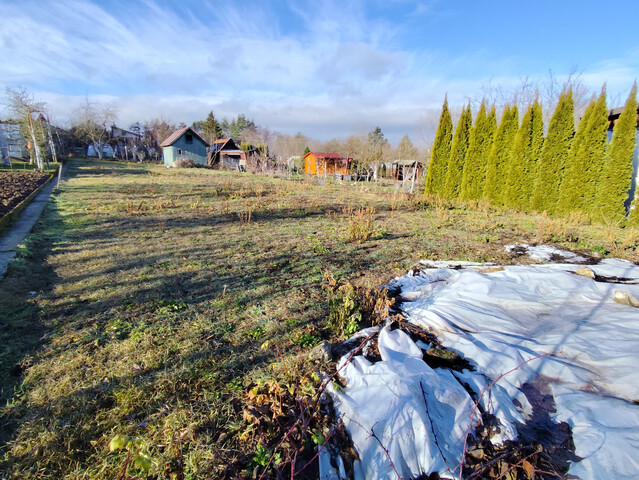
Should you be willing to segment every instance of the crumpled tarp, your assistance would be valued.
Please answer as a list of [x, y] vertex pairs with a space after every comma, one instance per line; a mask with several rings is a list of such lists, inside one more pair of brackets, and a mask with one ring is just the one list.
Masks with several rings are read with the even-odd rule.
[[335, 408], [350, 434], [361, 460], [355, 463], [355, 479], [397, 479], [394, 468], [402, 478], [408, 478], [418, 472], [440, 471], [444, 474], [458, 468], [473, 405], [470, 396], [448, 370], [441, 369], [433, 370], [422, 359], [422, 352], [406, 333], [384, 327], [379, 333], [378, 346], [382, 361], [373, 364], [362, 356], [355, 356], [340, 373], [349, 385], [343, 390], [331, 388]]
[[[481, 404], [500, 419], [502, 433], [492, 441], [512, 440], [517, 434], [515, 423], [526, 421], [534, 407], [524, 393], [524, 385], [537, 385], [554, 400], [553, 419], [570, 425], [577, 457], [570, 466], [569, 473], [585, 479], [594, 478], [635, 479], [639, 470], [639, 406], [632, 402], [639, 401], [639, 309], [614, 302], [614, 295], [619, 289], [639, 298], [639, 267], [625, 260], [607, 259], [589, 267], [595, 272], [595, 280], [574, 273], [584, 265], [564, 264], [512, 266], [486, 271], [469, 266], [463, 269], [431, 268], [395, 280], [405, 301], [402, 306], [409, 321], [434, 331], [444, 346], [455, 351], [478, 368], [475, 372], [452, 373], [444, 369], [431, 369], [421, 359], [421, 350], [405, 333], [384, 327], [379, 334], [379, 348], [383, 361], [373, 364], [360, 355], [341, 371], [348, 384], [342, 391], [332, 390], [337, 413], [342, 417], [361, 459], [355, 470], [355, 479], [397, 478], [389, 459], [403, 478], [436, 471], [445, 477], [456, 477], [473, 403], [459, 382], [465, 382], [477, 393], [503, 373], [513, 370], [488, 391]], [[555, 355], [538, 358], [522, 365], [525, 361], [551, 352]]]

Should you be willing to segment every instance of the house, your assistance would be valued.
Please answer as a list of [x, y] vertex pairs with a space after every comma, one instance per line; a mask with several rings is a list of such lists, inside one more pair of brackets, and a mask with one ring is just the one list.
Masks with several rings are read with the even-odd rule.
[[207, 153], [208, 143], [204, 140], [190, 127], [185, 127], [174, 132], [159, 145], [163, 148], [163, 161], [166, 166], [172, 166], [175, 161], [179, 159], [189, 159], [201, 165], [207, 165]]
[[139, 156], [142, 159], [146, 157], [146, 150], [140, 145], [142, 138], [142, 134], [138, 132], [130, 131], [112, 125], [110, 130], [109, 139], [109, 143], [113, 145], [114, 149], [114, 156], [127, 160], [134, 159]]
[[0, 121], [0, 130], [3, 158], [6, 153], [7, 158], [10, 157], [21, 159], [29, 157], [28, 149], [24, 137], [20, 131], [20, 123], [13, 121]]
[[[633, 158], [632, 160], [633, 172], [630, 189], [628, 193], [629, 194], [624, 204], [627, 212], [629, 211], [632, 201], [635, 197], [636, 188], [639, 181], [639, 106], [637, 109], [637, 122], [636, 127], [637, 127], [635, 148]], [[608, 118], [609, 123], [608, 130], [608, 140], [612, 140], [613, 130], [615, 125], [620, 115], [623, 111], [625, 107], [618, 107], [610, 110]]]
[[232, 169], [240, 171], [246, 171], [246, 162], [248, 152], [245, 152], [238, 147], [232, 138], [222, 138], [214, 141], [209, 150], [207, 158], [208, 158], [207, 164], [212, 167], [217, 168], [221, 168]]
[[338, 177], [346, 180], [350, 180], [350, 169], [353, 159], [344, 157], [337, 153], [309, 152], [304, 155], [304, 172], [307, 174], [323, 176], [323, 177], [332, 176]]

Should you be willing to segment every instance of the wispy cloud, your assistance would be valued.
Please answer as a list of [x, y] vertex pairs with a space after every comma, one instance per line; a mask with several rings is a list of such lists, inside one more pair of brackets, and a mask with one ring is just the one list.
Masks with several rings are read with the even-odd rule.
[[[299, 130], [313, 136], [345, 136], [362, 127], [379, 125], [398, 139], [403, 133], [416, 131], [424, 112], [438, 109], [446, 92], [451, 102], [461, 102], [481, 92], [481, 86], [492, 79], [514, 85], [521, 74], [528, 74], [525, 60], [469, 44], [461, 50], [453, 50], [444, 36], [441, 42], [423, 42], [423, 38], [455, 34], [455, 22], [447, 29], [432, 32], [422, 25], [436, 18], [430, 27], [442, 28], [441, 22], [452, 20], [451, 7], [444, 2], [404, 0], [366, 2], [362, 0], [263, 2], [252, 0], [177, 3], [158, 0], [139, 1], [29, 0], [15, 2], [0, 0], [0, 18], [6, 19], [0, 32], [0, 86], [25, 86], [49, 103], [54, 117], [64, 120], [85, 94], [114, 104], [123, 124], [162, 115], [187, 123], [203, 118], [211, 108], [221, 117], [245, 113], [271, 128], [293, 134]], [[620, 56], [584, 73], [584, 81], [599, 87], [602, 79], [616, 86], [630, 80], [639, 68], [628, 56]]]

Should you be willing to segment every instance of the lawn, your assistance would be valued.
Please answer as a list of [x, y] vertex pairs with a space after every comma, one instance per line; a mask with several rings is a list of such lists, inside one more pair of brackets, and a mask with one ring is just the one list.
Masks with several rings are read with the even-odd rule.
[[[297, 178], [279, 178], [201, 169], [180, 170], [154, 165], [71, 159], [60, 187], [0, 283], [1, 472], [5, 478], [116, 478], [123, 473], [160, 478], [231, 478], [259, 476], [271, 457], [285, 469], [298, 451], [297, 467], [309, 460], [328, 420], [322, 408], [311, 403], [321, 371], [330, 371], [334, 364], [309, 361], [308, 353], [323, 339], [336, 343], [342, 335], [327, 326], [331, 306], [343, 305], [328, 286], [348, 284], [358, 295], [407, 272], [419, 259], [493, 261], [506, 265], [525, 260], [503, 249], [507, 244], [548, 242], [592, 257], [613, 256], [639, 261], [639, 233], [614, 226], [587, 226], [579, 216], [561, 220], [502, 211], [482, 204], [455, 205], [418, 195], [410, 197], [396, 190], [393, 184], [355, 184]], [[297, 425], [282, 446], [278, 442], [306, 411], [309, 418]], [[297, 477], [313, 476], [314, 464]]]

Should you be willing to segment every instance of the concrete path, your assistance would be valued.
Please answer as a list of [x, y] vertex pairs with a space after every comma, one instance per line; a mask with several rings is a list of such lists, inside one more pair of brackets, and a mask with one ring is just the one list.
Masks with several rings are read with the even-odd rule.
[[[6, 272], [8, 265], [15, 256], [18, 244], [22, 243], [37, 221], [57, 183], [57, 178], [53, 178], [50, 182], [32, 201], [23, 211], [20, 215], [18, 221], [9, 226], [2, 234], [0, 238], [0, 280]], [[65, 173], [63, 168], [61, 174]]]

